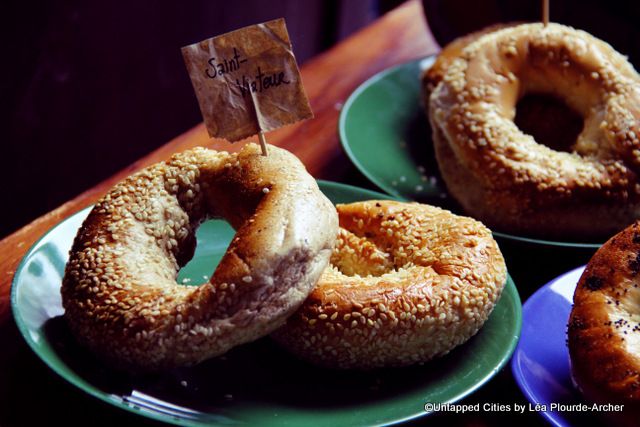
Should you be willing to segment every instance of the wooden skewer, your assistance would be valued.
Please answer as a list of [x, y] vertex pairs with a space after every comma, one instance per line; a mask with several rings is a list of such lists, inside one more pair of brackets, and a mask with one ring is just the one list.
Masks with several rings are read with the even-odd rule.
[[258, 135], [259, 136], [259, 140], [263, 156], [268, 156], [267, 143], [265, 136], [263, 131], [260, 131]]
[[257, 104], [256, 97], [252, 92], [251, 97], [253, 103], [256, 121], [259, 131], [258, 135], [260, 146], [261, 146], [262, 156], [268, 156], [267, 141], [264, 132], [261, 128], [259, 109]]
[[547, 26], [549, 22], [549, 0], [543, 0], [542, 9], [542, 18], [544, 26], [547, 27]]

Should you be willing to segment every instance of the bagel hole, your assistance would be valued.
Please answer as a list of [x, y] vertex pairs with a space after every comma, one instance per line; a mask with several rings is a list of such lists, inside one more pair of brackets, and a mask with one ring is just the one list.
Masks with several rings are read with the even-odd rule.
[[531, 93], [523, 96], [517, 103], [514, 121], [521, 131], [532, 136], [536, 142], [557, 151], [572, 152], [577, 139], [583, 129], [584, 123], [582, 116], [565, 104], [561, 99], [549, 94]]
[[357, 259], [355, 260], [347, 259], [341, 256], [334, 256], [331, 260], [331, 265], [339, 271], [342, 275], [349, 277], [379, 277], [384, 275], [384, 274], [396, 272], [398, 270], [394, 266], [390, 266], [377, 262], [371, 262], [365, 259]]
[[377, 245], [375, 241], [374, 236], [367, 232], [362, 233], [358, 229], [349, 230], [343, 228], [339, 239], [331, 258], [331, 265], [344, 275], [351, 277], [357, 276], [362, 277], [379, 277], [385, 274], [397, 271], [397, 266], [396, 266], [392, 255], [388, 249]]
[[184, 257], [178, 261], [182, 266], [179, 271], [176, 279], [179, 284], [191, 286], [197, 286], [207, 282], [213, 274], [235, 234], [234, 230], [228, 222], [216, 219], [203, 222], [196, 230], [195, 235], [195, 239], [191, 244], [194, 246], [187, 249], [183, 255]]

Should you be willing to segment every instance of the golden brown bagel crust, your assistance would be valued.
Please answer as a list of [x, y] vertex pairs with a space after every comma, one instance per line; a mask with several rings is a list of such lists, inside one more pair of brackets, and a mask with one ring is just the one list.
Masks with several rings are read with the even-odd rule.
[[461, 55], [464, 48], [479, 38], [484, 35], [516, 24], [507, 24], [501, 23], [486, 27], [478, 31], [460, 37], [452, 41], [448, 44], [439, 52], [437, 57], [432, 66], [425, 70], [422, 77], [424, 99], [426, 100], [425, 104], [428, 108], [428, 101], [431, 93], [444, 77], [448, 68], [453, 62], [457, 58]]
[[[154, 165], [128, 178], [116, 186], [93, 208], [74, 241], [62, 286], [62, 295], [68, 323], [79, 340], [103, 358], [122, 368], [153, 370], [193, 364], [225, 352], [233, 346], [253, 340], [274, 330], [304, 301], [327, 264], [337, 235], [338, 223], [335, 209], [297, 158], [283, 149], [269, 146], [269, 156], [263, 157], [258, 146], [249, 143], [238, 155], [199, 148], [175, 155], [167, 162]], [[197, 287], [176, 284], [177, 271], [194, 255], [196, 227], [207, 217], [224, 217], [238, 231], [209, 281]]]
[[624, 415], [637, 423], [640, 418], [640, 275], [640, 224], [636, 223], [615, 236], [599, 249], [590, 261], [580, 279], [574, 294], [574, 303], [568, 326], [568, 339], [573, 377], [587, 398], [598, 403], [625, 403]]
[[[556, 24], [526, 24], [506, 28], [483, 35], [466, 46], [458, 57], [454, 59], [429, 99], [429, 113], [438, 163], [449, 191], [468, 213], [499, 230], [540, 236], [591, 239], [609, 235], [623, 228], [640, 215], [640, 188], [637, 175], [640, 161], [640, 79], [629, 63], [608, 45], [585, 32]], [[570, 107], [584, 117], [585, 125], [570, 153], [556, 151], [538, 143], [529, 135], [522, 133], [513, 122], [516, 101], [529, 92], [549, 94], [564, 100]]]
[[506, 280], [506, 270], [503, 258], [489, 230], [477, 221], [432, 206], [391, 201], [367, 201], [337, 206], [341, 227], [331, 263], [302, 307], [273, 335], [275, 339], [298, 356], [317, 364], [330, 367], [367, 369], [388, 366], [402, 366], [424, 361], [445, 354], [474, 335], [487, 319], [500, 295]]

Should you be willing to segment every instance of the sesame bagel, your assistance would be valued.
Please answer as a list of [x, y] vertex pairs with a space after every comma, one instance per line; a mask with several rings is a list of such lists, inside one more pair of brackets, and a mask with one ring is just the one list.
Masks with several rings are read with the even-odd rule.
[[574, 295], [574, 303], [568, 324], [568, 340], [573, 379], [587, 398], [598, 403], [624, 403], [624, 410], [616, 425], [636, 425], [640, 417], [640, 304], [640, 223], [635, 223], [612, 238], [598, 250], [588, 264], [577, 285]]
[[[154, 370], [194, 364], [269, 333], [280, 325], [306, 298], [328, 263], [338, 230], [338, 221], [335, 209], [297, 158], [283, 149], [270, 147], [268, 156], [262, 156], [259, 146], [249, 143], [237, 155], [200, 148], [175, 155], [169, 160], [149, 167], [118, 184], [94, 206], [75, 238], [62, 284], [62, 297], [66, 320], [80, 342], [114, 365], [127, 369]], [[224, 217], [236, 230], [236, 234], [210, 280], [196, 287], [177, 284], [176, 279], [179, 269], [194, 255], [195, 231], [201, 222], [210, 217]]]
[[[423, 95], [427, 101], [431, 93], [444, 77], [449, 67], [462, 53], [463, 49], [480, 37], [484, 35], [516, 24], [509, 24], [499, 23], [460, 37], [447, 44], [438, 54], [433, 64], [423, 72], [422, 80], [424, 93]], [[428, 101], [424, 105], [428, 108]]]
[[[640, 168], [640, 78], [626, 59], [607, 44], [584, 32], [557, 24], [522, 24], [493, 31], [472, 39], [450, 63], [445, 73], [437, 83], [429, 98], [429, 114], [437, 160], [448, 190], [469, 214], [498, 230], [541, 237], [584, 239], [602, 238], [620, 230], [640, 216], [640, 187], [638, 179]], [[537, 142], [514, 124], [516, 102], [526, 94], [546, 94], [561, 100], [584, 119], [584, 127], [569, 152], [558, 151]]]
[[506, 269], [502, 255], [489, 230], [474, 219], [458, 216], [439, 208], [421, 204], [390, 201], [368, 201], [337, 206], [341, 226], [329, 268], [323, 274], [316, 287], [300, 309], [272, 336], [285, 347], [303, 359], [326, 367], [367, 369], [388, 366], [402, 366], [426, 361], [445, 354], [474, 335], [487, 319], [500, 295], [506, 280]]

